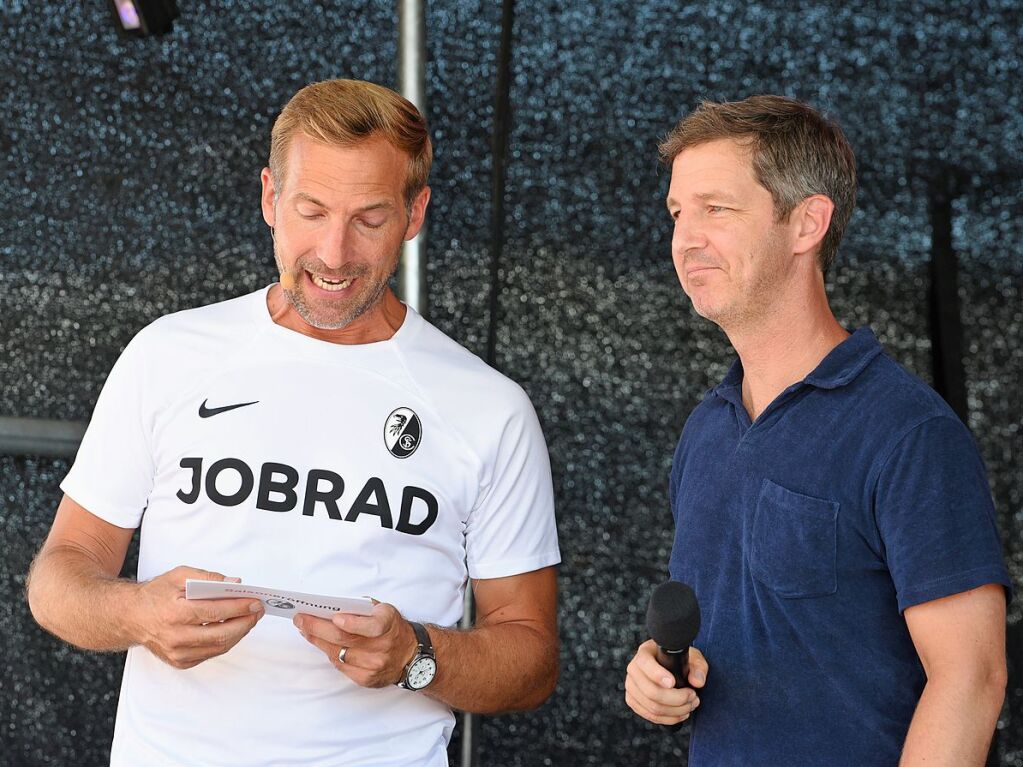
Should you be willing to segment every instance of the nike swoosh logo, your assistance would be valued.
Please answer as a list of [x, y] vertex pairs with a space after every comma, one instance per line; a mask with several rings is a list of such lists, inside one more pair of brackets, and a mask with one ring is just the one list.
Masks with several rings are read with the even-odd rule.
[[248, 402], [230, 405], [214, 408], [207, 408], [208, 399], [203, 401], [199, 408], [199, 416], [202, 418], [208, 418], [226, 412], [258, 403], [258, 401]]

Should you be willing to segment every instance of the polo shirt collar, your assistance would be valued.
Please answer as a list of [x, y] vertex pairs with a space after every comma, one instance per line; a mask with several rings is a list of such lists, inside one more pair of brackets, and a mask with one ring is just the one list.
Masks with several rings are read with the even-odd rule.
[[[869, 327], [861, 327], [854, 332], [827, 355], [812, 372], [804, 378], [802, 383], [825, 389], [839, 388], [854, 380], [882, 350], [876, 336]], [[737, 358], [720, 384], [712, 389], [712, 393], [734, 404], [741, 405], [741, 386], [743, 375], [742, 361]]]
[[819, 388], [832, 389], [844, 386], [856, 378], [877, 355], [881, 353], [882, 349], [870, 327], [861, 327], [830, 352], [812, 372], [804, 378], [804, 382]]

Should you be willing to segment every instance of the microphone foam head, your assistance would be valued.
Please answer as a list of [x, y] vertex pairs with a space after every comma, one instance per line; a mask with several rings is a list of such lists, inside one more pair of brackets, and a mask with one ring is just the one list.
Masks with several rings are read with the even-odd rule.
[[657, 586], [651, 595], [647, 612], [646, 625], [649, 636], [660, 646], [668, 650], [681, 650], [691, 645], [700, 628], [700, 612], [695, 594], [689, 586], [675, 581], [668, 581]]

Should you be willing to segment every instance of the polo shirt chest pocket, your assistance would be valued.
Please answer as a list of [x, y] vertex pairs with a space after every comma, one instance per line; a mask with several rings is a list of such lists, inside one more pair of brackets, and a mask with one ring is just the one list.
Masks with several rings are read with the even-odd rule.
[[765, 479], [758, 499], [753, 522], [749, 561], [752, 575], [783, 598], [801, 598], [826, 596], [837, 592], [837, 526], [839, 503], [797, 493]]

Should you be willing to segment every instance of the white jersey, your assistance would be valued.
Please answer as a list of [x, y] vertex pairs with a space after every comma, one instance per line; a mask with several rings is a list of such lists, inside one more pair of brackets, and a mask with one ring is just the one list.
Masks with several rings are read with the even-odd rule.
[[[528, 572], [559, 562], [549, 461], [539, 423], [524, 391], [437, 330], [411, 309], [392, 339], [348, 346], [319, 341], [273, 323], [263, 290], [248, 296], [160, 318], [133, 338], [110, 373], [71, 471], [60, 485], [67, 495], [104, 520], [123, 528], [142, 526], [138, 578], [145, 581], [180, 565], [214, 570], [261, 585], [313, 593], [368, 596], [393, 604], [410, 620], [451, 627], [459, 621], [467, 578], [490, 579]], [[110, 762], [114, 765], [447, 765], [446, 746], [455, 720], [449, 707], [422, 694], [393, 687], [367, 690], [349, 681], [286, 620], [266, 615], [231, 651], [188, 670], [176, 670], [139, 645], [128, 650]]]

